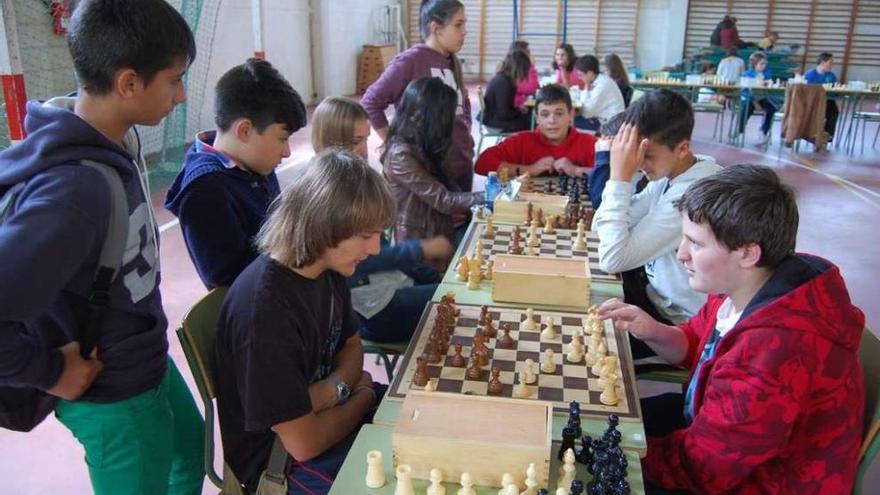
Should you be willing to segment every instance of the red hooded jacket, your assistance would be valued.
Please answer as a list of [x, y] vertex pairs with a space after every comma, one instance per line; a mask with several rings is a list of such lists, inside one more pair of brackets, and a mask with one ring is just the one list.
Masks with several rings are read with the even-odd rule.
[[[864, 388], [862, 371], [857, 352], [864, 325], [864, 314], [852, 304], [838, 268], [824, 259], [798, 254], [783, 261], [745, 309], [738, 323], [719, 341], [715, 355], [701, 366], [694, 398], [695, 417], [691, 425], [661, 438], [648, 438], [648, 455], [642, 462], [645, 479], [663, 487], [710, 494], [843, 494], [852, 492], [858, 463], [858, 450], [863, 432]], [[689, 340], [688, 354], [682, 364], [694, 370], [705, 343], [715, 328], [717, 310], [726, 297], [713, 294], [697, 315], [680, 326]]]

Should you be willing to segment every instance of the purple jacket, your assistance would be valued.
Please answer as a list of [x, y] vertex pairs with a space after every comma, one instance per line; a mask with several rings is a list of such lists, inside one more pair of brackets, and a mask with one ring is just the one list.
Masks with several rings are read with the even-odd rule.
[[452, 145], [444, 169], [448, 177], [463, 191], [471, 191], [473, 175], [473, 153], [474, 143], [471, 133], [471, 109], [466, 87], [459, 88], [454, 77], [454, 59], [450, 56], [445, 56], [424, 44], [418, 44], [397, 55], [379, 78], [367, 90], [360, 102], [366, 110], [373, 128], [380, 129], [388, 127], [388, 121], [384, 112], [389, 105], [397, 105], [407, 85], [412, 81], [425, 77], [439, 77], [459, 93], [459, 106], [453, 132]]

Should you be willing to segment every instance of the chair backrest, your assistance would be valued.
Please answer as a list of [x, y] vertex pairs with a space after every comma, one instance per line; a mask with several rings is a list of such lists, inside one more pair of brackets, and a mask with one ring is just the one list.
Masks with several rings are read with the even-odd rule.
[[860, 460], [857, 478], [856, 493], [861, 493], [863, 479], [867, 473], [868, 469], [875, 460], [880, 449], [880, 358], [880, 340], [867, 327], [863, 332], [862, 339], [859, 351], [865, 382], [865, 433], [860, 451]]
[[206, 474], [210, 481], [221, 490], [221, 495], [244, 495], [240, 483], [224, 461], [223, 479], [214, 471], [214, 415], [213, 400], [216, 396], [213, 380], [215, 366], [214, 347], [220, 310], [228, 288], [218, 286], [197, 302], [196, 302], [184, 317], [182, 326], [176, 331], [204, 406], [205, 412], [205, 466]]

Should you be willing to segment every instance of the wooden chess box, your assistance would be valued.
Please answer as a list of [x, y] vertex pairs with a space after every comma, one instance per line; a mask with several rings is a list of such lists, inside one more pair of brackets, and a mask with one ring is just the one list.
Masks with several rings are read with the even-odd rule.
[[531, 202], [533, 206], [533, 214], [537, 215], [538, 210], [541, 209], [545, 218], [548, 215], [557, 215], [561, 217], [565, 216], [569, 201], [568, 197], [558, 195], [538, 193], [521, 193], [518, 195], [518, 199], [513, 201], [500, 200], [494, 201], [493, 212], [493, 217], [496, 221], [520, 223], [527, 217], [528, 207], [528, 203]]
[[394, 467], [405, 463], [412, 468], [413, 478], [428, 479], [431, 469], [437, 468], [442, 471], [443, 481], [457, 483], [463, 472], [468, 472], [476, 485], [500, 487], [502, 473], [510, 473], [519, 486], [525, 483], [525, 472], [531, 462], [535, 464], [539, 485], [546, 486], [549, 478], [552, 432], [552, 403], [541, 401], [524, 401], [506, 398], [432, 392], [422, 392], [411, 390], [404, 401], [392, 435], [392, 453]]
[[591, 276], [587, 261], [582, 259], [569, 259], [497, 254], [494, 259], [492, 287], [492, 300], [502, 302], [516, 302], [529, 304], [583, 307], [589, 306]]

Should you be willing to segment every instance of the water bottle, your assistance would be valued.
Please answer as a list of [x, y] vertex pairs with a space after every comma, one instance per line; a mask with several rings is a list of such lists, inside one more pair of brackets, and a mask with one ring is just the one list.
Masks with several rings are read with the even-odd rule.
[[488, 210], [493, 211], [494, 200], [497, 197], [501, 190], [501, 184], [497, 172], [493, 171], [489, 173], [485, 188], [485, 206]]

